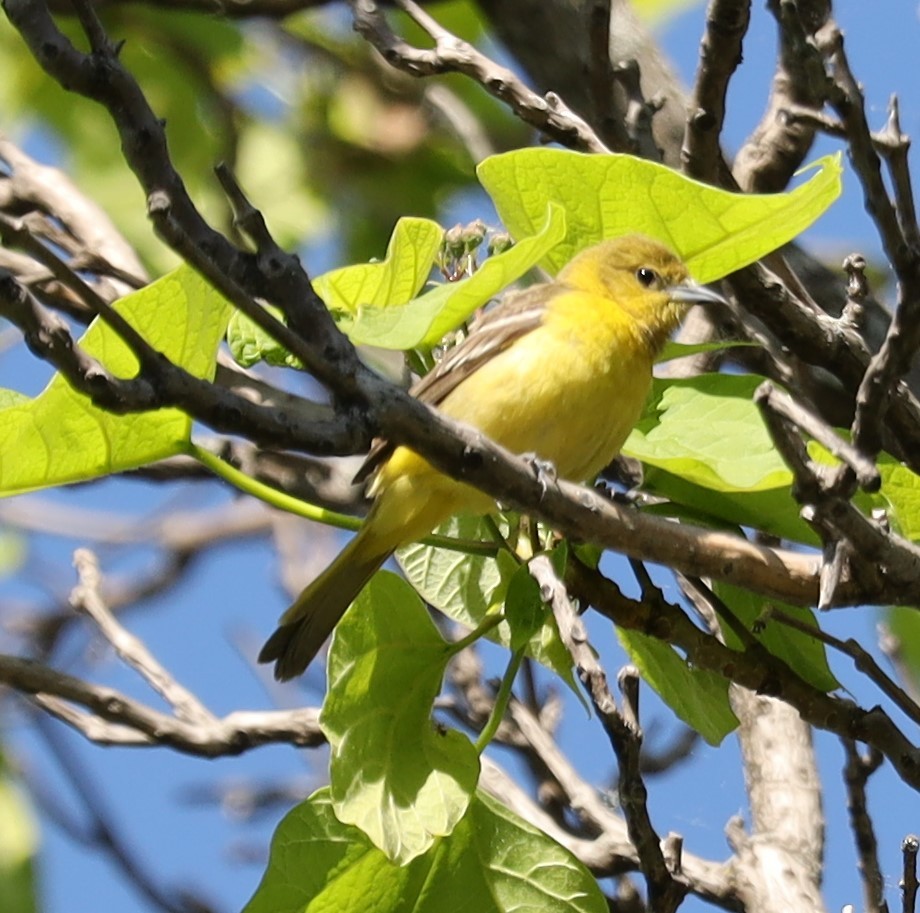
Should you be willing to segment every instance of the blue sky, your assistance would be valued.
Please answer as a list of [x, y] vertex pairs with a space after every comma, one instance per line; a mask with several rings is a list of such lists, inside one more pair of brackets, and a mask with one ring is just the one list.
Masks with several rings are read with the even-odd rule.
[[[177, 888], [203, 886], [205, 897], [227, 912], [240, 909], [259, 881], [260, 863], [241, 861], [264, 851], [281, 809], [254, 821], [240, 821], [211, 807], [191, 804], [188, 795], [208, 784], [274, 784], [291, 779], [305, 790], [323, 778], [324, 753], [274, 747], [211, 763], [187, 758], [165, 749], [99, 749], [59, 726], [67, 751], [92, 773], [127, 845], [149, 866], [160, 884]], [[195, 567], [185, 585], [126, 617], [125, 622], [175, 675], [217, 712], [273, 706], [276, 695], [248, 662], [285, 604], [272, 545], [261, 540], [219, 548]], [[920, 126], [920, 94], [915, 59], [920, 30], [915, 6], [905, 3], [878, 5], [870, 16], [861, 0], [842, 0], [836, 4], [837, 19], [847, 32], [852, 65], [868, 92], [871, 123], [882, 126], [890, 92], [900, 92], [904, 130], [915, 134]], [[721, 748], [697, 747], [690, 762], [671, 777], [650, 784], [653, 821], [661, 832], [680, 831], [689, 851], [717, 859], [729, 855], [722, 828], [730, 816], [745, 812], [745, 799], [735, 740], [731, 736]], [[81, 848], [43, 818], [41, 865], [43, 908], [48, 913], [92, 909], [98, 913], [154, 910], [122, 877], [100, 851]], [[826, 893], [831, 909], [861, 901], [839, 772], [844, 760], [837, 740], [819, 733], [816, 738], [827, 795], [828, 835]], [[189, 507], [213, 506], [233, 496], [220, 487], [186, 484], [164, 488], [137, 481], [110, 481], [54, 495], [57, 502], [92, 510], [128, 511], [141, 516], [178, 501]], [[736, 149], [762, 114], [774, 50], [772, 19], [757, 3], [741, 69], [732, 84], [725, 142]], [[843, 198], [804, 238], [836, 262], [853, 249], [880, 257], [879, 244], [862, 209], [862, 194], [848, 174]], [[885, 768], [872, 781], [870, 792], [889, 879], [889, 902], [896, 901], [899, 840], [916, 825], [916, 801]], [[580, 705], [568, 698], [562, 741], [585, 776], [602, 784], [610, 774], [610, 753], [599, 727], [587, 720]], [[692, 77], [704, 8], [695, 6], [664, 30], [664, 44], [688, 83]], [[23, 721], [7, 734], [19, 758], [56, 788], [66, 788], [58, 771], [48, 764], [40, 744]], [[142, 682], [104, 651], [95, 649], [89, 676], [156, 704]], [[46, 375], [26, 354], [5, 355], [0, 382], [35, 393]], [[831, 614], [825, 621], [835, 634], [873, 640], [876, 619], [873, 610], [859, 609]], [[645, 690], [644, 722], [652, 742], [672, 729], [671, 715]], [[123, 550], [102, 549], [106, 570], [136, 574], [150, 555]], [[35, 536], [34, 552], [65, 567], [73, 547], [87, 543]], [[317, 702], [320, 670], [315, 666], [303, 682], [286, 687], [283, 700]], [[615, 650], [613, 633], [605, 623], [594, 618], [590, 631], [604, 654]], [[71, 655], [87, 650], [86, 629], [71, 633], [66, 652]], [[821, 140], [814, 156], [837, 149], [836, 142]], [[848, 663], [836, 664], [842, 679], [853, 680]], [[11, 599], [24, 590], [6, 585], [0, 592]], [[62, 595], [73, 581], [64, 577], [55, 583]], [[868, 693], [855, 695], [871, 704], [877, 699]], [[690, 900], [682, 910], [704, 909]], [[68, 794], [68, 807], [80, 809], [74, 797]]]

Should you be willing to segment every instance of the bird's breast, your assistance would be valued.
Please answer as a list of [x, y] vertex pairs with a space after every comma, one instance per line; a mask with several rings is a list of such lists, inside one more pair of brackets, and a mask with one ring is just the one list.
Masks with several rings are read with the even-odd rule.
[[651, 358], [627, 336], [616, 338], [605, 327], [592, 334], [590, 328], [578, 327], [571, 333], [549, 323], [528, 334], [465, 380], [441, 405], [444, 413], [473, 425], [515, 453], [534, 453], [554, 464], [560, 476], [579, 482], [593, 477], [614, 458], [639, 417], [651, 383]]

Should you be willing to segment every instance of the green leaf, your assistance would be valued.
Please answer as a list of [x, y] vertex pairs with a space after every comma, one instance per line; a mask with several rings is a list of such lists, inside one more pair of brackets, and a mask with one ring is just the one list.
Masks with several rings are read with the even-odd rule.
[[0, 388], [0, 409], [4, 409], [11, 406], [26, 404], [30, 401], [29, 397], [15, 390]]
[[374, 576], [336, 629], [327, 663], [328, 689], [320, 720], [331, 747], [330, 785], [336, 814], [341, 821], [358, 826], [391, 860], [405, 864], [426, 851], [439, 836], [449, 834], [463, 816], [478, 781], [479, 759], [471, 742], [461, 733], [436, 727], [431, 718], [433, 703], [438, 695], [450, 653], [418, 597], [402, 579], [385, 571]]
[[791, 474], [775, 447], [753, 399], [753, 394], [764, 378], [752, 375], [707, 374], [687, 379], [670, 380], [656, 379], [648, 405], [628, 443], [628, 454], [686, 477], [700, 485], [721, 491], [756, 491], [789, 487]]
[[517, 651], [524, 647], [539, 631], [547, 618], [547, 609], [542, 597], [539, 585], [529, 571], [526, 565], [520, 565], [514, 573], [509, 582], [505, 599], [504, 613], [511, 632], [510, 646], [513, 651]]
[[[762, 630], [753, 635], [772, 655], [782, 660], [803, 679], [817, 689], [827, 692], [837, 689], [839, 684], [828, 666], [825, 645], [818, 639], [771, 619], [763, 611], [771, 606], [817, 630], [818, 625], [812, 610], [783, 603], [777, 600], [767, 600], [751, 592], [727, 584], [716, 582], [713, 590], [748, 631], [753, 631], [754, 622], [763, 619], [766, 623]], [[741, 649], [743, 645], [729, 625], [723, 622], [722, 628], [726, 644], [733, 649]]]
[[729, 681], [715, 673], [693, 667], [670, 645], [643, 633], [617, 627], [617, 635], [622, 645], [647, 682], [678, 717], [699, 733], [709, 744], [718, 745], [739, 723], [731, 708], [728, 697]]
[[[443, 233], [441, 227], [432, 220], [406, 217], [398, 220], [389, 241], [385, 260], [353, 265], [333, 270], [313, 280], [313, 286], [347, 334], [356, 314], [360, 316], [367, 308], [382, 312], [399, 311], [399, 306], [410, 299], [422, 288], [430, 273]], [[234, 359], [245, 368], [263, 360], [276, 366], [301, 367], [298, 360], [246, 316], [237, 311], [231, 319], [227, 334], [227, 340]], [[278, 308], [266, 307], [275, 317], [282, 319]], [[356, 343], [364, 340], [353, 338]]]
[[[262, 361], [274, 366], [301, 369], [303, 364], [285, 348], [248, 317], [238, 310], [234, 310], [228, 324], [226, 338], [230, 352], [235, 361], [243, 367], [248, 368]], [[264, 310], [280, 321], [285, 322], [280, 308], [263, 303]]]
[[531, 148], [491, 156], [477, 167], [479, 179], [494, 201], [500, 217], [513, 236], [533, 233], [551, 202], [564, 207], [568, 228], [566, 239], [549, 253], [543, 263], [554, 274], [580, 250], [609, 237], [638, 232], [659, 240], [681, 254], [694, 278], [706, 283], [757, 260], [797, 236], [828, 208], [841, 192], [840, 155], [822, 158], [811, 167], [818, 171], [809, 181], [784, 194], [758, 195], [732, 193], [692, 180], [665, 166], [624, 154], [586, 155], [565, 150]]
[[443, 236], [443, 230], [437, 223], [427, 219], [406, 217], [397, 222], [388, 245], [386, 258], [382, 261], [344, 267], [326, 273], [313, 282], [315, 289], [330, 310], [355, 314], [365, 308], [391, 308], [411, 299], [419, 290], [428, 278]]
[[877, 462], [882, 479], [882, 486], [877, 497], [880, 503], [888, 509], [894, 526], [901, 535], [915, 542], [920, 540], [920, 477], [888, 454], [882, 453]]
[[785, 538], [814, 544], [815, 534], [799, 517], [799, 507], [790, 494], [792, 475], [774, 445], [752, 396], [763, 379], [753, 375], [707, 374], [688, 379], [672, 380], [656, 379], [644, 413], [623, 448], [623, 453], [641, 460], [646, 465], [645, 488], [728, 523], [755, 527]]
[[[106, 28], [121, 44], [120, 61], [144, 88], [146, 98], [166, 125], [171, 158], [204, 216], [213, 224], [227, 221], [227, 201], [211, 172], [215, 161], [235, 159], [234, 138], [253, 118], [233, 116], [241, 86], [253, 78], [243, 74], [243, 63], [252, 64], [254, 40], [246, 42], [240, 24], [195, 12], [137, 7], [131, 10], [110, 6], [105, 15]], [[103, 106], [65, 90], [39, 68], [16, 30], [0, 28], [0, 58], [4, 63], [4, 78], [0, 84], [0, 101], [5, 131], [23, 136], [42, 135], [41, 155], [63, 160], [65, 170], [86, 197], [103, 207], [155, 275], [177, 266], [177, 257], [155, 236], [147, 215], [145, 193], [125, 162], [113, 121]], [[55, 22], [78, 48], [85, 37], [75, 17], [59, 17]]]
[[20, 569], [28, 557], [29, 551], [28, 538], [15, 528], [0, 529], [0, 578], [11, 575]]
[[243, 913], [319, 913], [370, 908], [375, 913], [444, 913], [463, 909], [486, 913], [604, 913], [608, 908], [593, 876], [568, 851], [482, 792], [477, 792], [466, 815], [450, 836], [442, 839], [424, 855], [401, 867], [393, 864], [357, 830], [336, 820], [327, 790], [320, 790], [285, 816], [274, 835], [267, 872]]
[[460, 326], [481, 306], [531, 269], [563, 240], [566, 230], [566, 216], [559, 206], [551, 204], [544, 209], [537, 228], [505, 252], [488, 257], [472, 276], [453, 283], [444, 283], [406, 304], [392, 307], [363, 307], [352, 322], [342, 321], [339, 326], [355, 344], [368, 344], [390, 349], [405, 350], [422, 346], [429, 347], [436, 345], [444, 335]]
[[[483, 622], [487, 613], [504, 603], [509, 583], [519, 566], [506, 552], [500, 552], [497, 559], [415, 543], [396, 550], [396, 557], [407, 578], [424, 600], [452, 619], [473, 629]], [[580, 694], [572, 669], [571, 657], [560, 640], [555, 620], [550, 613], [544, 613], [544, 623], [530, 640], [528, 654], [561, 677], [576, 694]], [[468, 541], [492, 541], [491, 530], [486, 520], [479, 517], [457, 516], [436, 528], [435, 533]], [[486, 635], [511, 650], [512, 632], [506, 620]], [[506, 519], [499, 519], [499, 527], [505, 536], [510, 528]]]
[[[456, 621], [471, 628], [478, 627], [488, 612], [502, 602], [498, 590], [517, 566], [513, 562], [508, 577], [504, 577], [495, 558], [415, 543], [397, 549], [396, 559], [408, 580], [425, 601]], [[468, 542], [494, 542], [488, 521], [480, 517], [457, 515], [435, 529], [435, 534]], [[500, 518], [499, 526], [506, 535], [508, 527], [507, 522]]]
[[[94, 406], [87, 397], [73, 389], [61, 375], [55, 375], [43, 392], [33, 399], [10, 400], [0, 413], [0, 494], [7, 495], [84, 480], [130, 469], [186, 451], [192, 419], [175, 408], [119, 417]], [[153, 347], [197, 377], [213, 378], [216, 350], [225, 329], [229, 311], [226, 301], [192, 269], [184, 265], [150, 285], [122, 299], [115, 307]], [[83, 349], [100, 360], [112, 374], [129, 379], [137, 373], [137, 361], [122, 339], [96, 318], [79, 342]]]

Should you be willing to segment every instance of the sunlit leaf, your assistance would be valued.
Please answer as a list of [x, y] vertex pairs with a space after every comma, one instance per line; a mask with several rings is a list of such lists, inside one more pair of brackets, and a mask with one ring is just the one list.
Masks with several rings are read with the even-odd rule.
[[[407, 217], [399, 220], [393, 230], [384, 260], [338, 268], [314, 279], [313, 286], [337, 319], [341, 328], [351, 336], [354, 342], [368, 341], [351, 335], [355, 314], [359, 315], [366, 310], [384, 314], [401, 312], [400, 307], [420, 290], [429, 276], [443, 233], [439, 225], [431, 220]], [[299, 361], [246, 316], [237, 311], [231, 319], [227, 334], [227, 340], [234, 358], [242, 365], [248, 367], [262, 360], [274, 365], [299, 367]], [[277, 308], [269, 307], [271, 313], [281, 320], [281, 313]]]
[[878, 496], [889, 511], [894, 526], [901, 535], [915, 542], [920, 540], [920, 476], [887, 454], [882, 453], [878, 460], [878, 466], [882, 479], [882, 486]]
[[280, 824], [273, 838], [268, 868], [255, 894], [242, 913], [314, 913], [372, 908], [375, 913], [446, 913], [462, 909], [485, 913], [604, 913], [609, 908], [592, 874], [564, 848], [482, 792], [475, 794], [468, 812], [449, 837], [443, 838], [425, 854], [400, 867], [391, 862], [355, 828], [337, 821], [328, 792], [322, 789], [291, 811]]
[[336, 629], [328, 659], [328, 689], [320, 720], [331, 747], [331, 792], [337, 818], [360, 828], [390, 859], [403, 864], [426, 852], [437, 838], [450, 833], [464, 815], [478, 779], [479, 759], [470, 739], [455, 730], [439, 728], [431, 718], [434, 701], [438, 695], [450, 653], [418, 597], [400, 577], [382, 571], [373, 578]]
[[810, 543], [815, 541], [814, 533], [799, 517], [800, 508], [791, 495], [792, 474], [776, 449], [752, 396], [764, 378], [751, 375], [708, 374], [680, 380], [657, 379], [642, 417], [624, 446], [623, 453], [641, 460], [646, 465], [645, 488], [734, 525], [751, 525], [784, 537]]
[[631, 4], [643, 20], [652, 25], [656, 25], [668, 21], [691, 7], [703, 5], [702, 0], [631, 0]]
[[564, 150], [531, 148], [500, 154], [484, 160], [476, 170], [480, 180], [490, 194], [507, 229], [517, 237], [535, 232], [549, 203], [557, 203], [565, 209], [568, 228], [566, 240], [554, 248], [542, 262], [555, 273], [581, 249], [609, 237], [638, 232], [665, 243], [682, 256], [693, 276], [700, 282], [709, 282], [756, 260], [796, 237], [825, 211], [841, 192], [841, 168], [839, 155], [822, 158], [811, 167], [817, 172], [797, 188], [782, 194], [761, 195], [730, 193], [688, 178], [665, 166], [625, 154], [587, 155]]
[[[490, 611], [497, 611], [504, 603], [510, 580], [519, 568], [507, 551], [500, 551], [496, 558], [465, 553], [414, 542], [397, 550], [397, 559], [407, 578], [426, 601], [452, 619], [471, 628], [478, 627]], [[575, 693], [579, 693], [573, 674], [571, 657], [560, 640], [555, 620], [550, 613], [545, 613], [543, 623], [530, 639], [528, 654], [561, 677]], [[486, 519], [459, 515], [441, 525], [436, 531], [442, 535], [469, 541], [492, 541], [491, 529]], [[506, 621], [490, 631], [488, 636], [509, 649], [512, 645], [512, 632]], [[506, 536], [510, 530], [505, 520], [499, 520], [499, 527]]]
[[[175, 408], [137, 414], [115, 415], [94, 406], [86, 396], [75, 391], [60, 375], [55, 375], [43, 392], [33, 399], [15, 401], [0, 410], [0, 494], [6, 495], [83, 480], [134, 468], [184, 451], [191, 433], [191, 418]], [[121, 300], [116, 308], [153, 347], [197, 377], [213, 378], [216, 349], [225, 329], [229, 311], [226, 301], [189, 267], [182, 266], [161, 279]], [[79, 341], [82, 348], [119, 377], [130, 378], [137, 373], [137, 361], [125, 343], [97, 318]]]
[[38, 909], [38, 896], [35, 861], [38, 850], [38, 830], [32, 812], [17, 785], [9, 775], [0, 754], [0, 895], [3, 913], [35, 913]]
[[560, 207], [553, 205], [546, 209], [537, 232], [522, 238], [509, 250], [489, 257], [472, 276], [453, 283], [442, 283], [419, 297], [401, 306], [384, 308], [363, 307], [353, 322], [342, 322], [341, 327], [354, 342], [401, 350], [437, 344], [445, 334], [461, 325], [478, 309], [541, 261], [565, 236], [566, 218]]

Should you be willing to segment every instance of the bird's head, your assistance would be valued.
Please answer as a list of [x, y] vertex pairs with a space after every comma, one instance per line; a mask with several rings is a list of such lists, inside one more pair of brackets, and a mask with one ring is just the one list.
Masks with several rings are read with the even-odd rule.
[[640, 235], [629, 235], [603, 241], [579, 253], [559, 274], [558, 280], [569, 286], [603, 296], [629, 315], [643, 331], [653, 339], [656, 348], [663, 344], [691, 305], [698, 303], [726, 304], [721, 295], [693, 281], [681, 259], [663, 244]]

